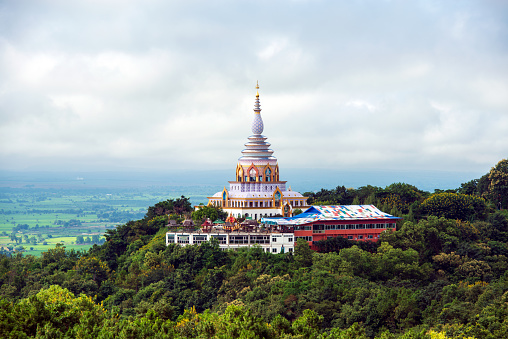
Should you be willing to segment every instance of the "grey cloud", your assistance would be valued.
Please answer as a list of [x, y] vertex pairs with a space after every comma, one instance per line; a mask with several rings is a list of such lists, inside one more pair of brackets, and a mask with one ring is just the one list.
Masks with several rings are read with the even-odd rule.
[[507, 154], [508, 103], [507, 6], [502, 2], [489, 1], [451, 2], [361, 1], [285, 1], [279, 2], [195, 1], [177, 2], [155, 1], [22, 1], [0, 4], [0, 161], [6, 169], [39, 166], [98, 166], [102, 168], [123, 166], [162, 169], [170, 167], [190, 168], [206, 164], [212, 168], [233, 167], [250, 131], [255, 81], [259, 79], [265, 131], [281, 164], [286, 167], [362, 168], [367, 167], [487, 170]]

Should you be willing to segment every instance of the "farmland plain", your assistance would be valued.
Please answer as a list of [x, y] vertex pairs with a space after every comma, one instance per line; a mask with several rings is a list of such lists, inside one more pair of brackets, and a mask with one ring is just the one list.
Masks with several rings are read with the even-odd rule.
[[[5, 253], [22, 252], [38, 256], [44, 251], [54, 247], [58, 243], [63, 244], [67, 249], [82, 250], [87, 250], [95, 243], [101, 244], [104, 240], [103, 234], [106, 230], [128, 221], [143, 218], [149, 206], [163, 200], [179, 197], [181, 193], [171, 189], [159, 187], [143, 188], [108, 188], [80, 189], [20, 187], [16, 188], [5, 188], [0, 188], [0, 250]], [[201, 201], [202, 197], [194, 195], [194, 200]], [[78, 241], [78, 237], [82, 237], [83, 241]]]

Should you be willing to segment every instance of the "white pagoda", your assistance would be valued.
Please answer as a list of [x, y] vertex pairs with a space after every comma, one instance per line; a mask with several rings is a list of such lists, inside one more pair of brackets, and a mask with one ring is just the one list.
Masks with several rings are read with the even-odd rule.
[[[291, 217], [294, 209], [298, 208], [303, 210], [309, 207], [306, 202], [307, 198], [303, 197], [300, 193], [287, 188], [286, 181], [279, 181], [279, 168], [277, 160], [273, 155], [273, 150], [269, 149], [270, 145], [262, 134], [264, 126], [262, 122], [259, 95], [257, 91], [254, 108], [254, 119], [252, 123], [252, 131], [253, 135], [249, 136], [241, 157], [238, 160], [235, 173], [236, 181], [229, 181], [229, 189], [225, 188], [211, 197], [208, 204], [221, 207], [232, 217], [249, 217], [253, 219], [259, 219], [263, 217], [278, 216]], [[258, 90], [259, 86], [255, 85]]]

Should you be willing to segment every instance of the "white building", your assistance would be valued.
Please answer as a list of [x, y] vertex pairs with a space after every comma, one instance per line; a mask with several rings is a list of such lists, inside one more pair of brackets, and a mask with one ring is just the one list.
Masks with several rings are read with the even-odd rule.
[[285, 253], [294, 251], [294, 233], [271, 233], [255, 232], [251, 233], [243, 232], [219, 233], [183, 232], [166, 232], [166, 245], [175, 243], [183, 246], [203, 243], [212, 239], [217, 239], [220, 249], [237, 249], [241, 247], [245, 247], [260, 246], [265, 252], [276, 253]]

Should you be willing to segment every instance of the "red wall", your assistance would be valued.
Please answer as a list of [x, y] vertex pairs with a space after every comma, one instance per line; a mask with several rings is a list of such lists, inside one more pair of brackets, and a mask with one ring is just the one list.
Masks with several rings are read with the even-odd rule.
[[[388, 228], [368, 228], [364, 229], [356, 229], [334, 230], [324, 230], [324, 233], [313, 233], [313, 230], [294, 230], [295, 237], [306, 236], [312, 236], [314, 241], [325, 240], [329, 237], [334, 237], [341, 236], [347, 239], [349, 235], [354, 237], [350, 240], [361, 241], [377, 241], [381, 233]], [[392, 224], [394, 229], [396, 226], [396, 221], [392, 219], [377, 219], [375, 220], [370, 220], [351, 222], [353, 221], [316, 221], [310, 224], [305, 224], [305, 226], [313, 226], [314, 224], [325, 225], [336, 224], [334, 225], [347, 224], [351, 225], [356, 224]], [[312, 241], [309, 241], [310, 248], [317, 251], [317, 247], [313, 245]], [[361, 234], [364, 239], [358, 239]], [[373, 235], [371, 239], [368, 238], [369, 235]]]

